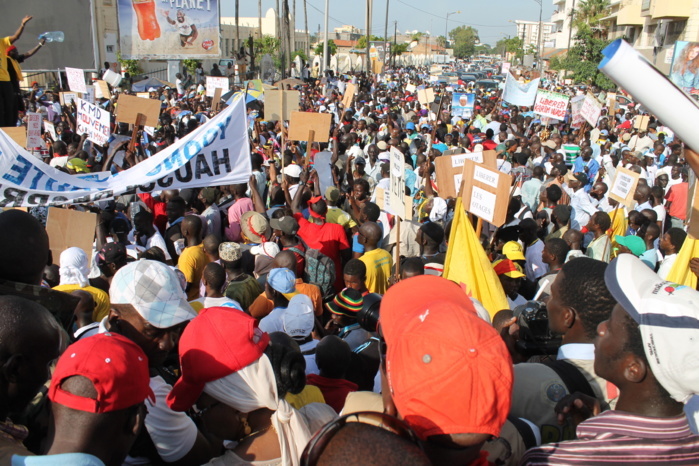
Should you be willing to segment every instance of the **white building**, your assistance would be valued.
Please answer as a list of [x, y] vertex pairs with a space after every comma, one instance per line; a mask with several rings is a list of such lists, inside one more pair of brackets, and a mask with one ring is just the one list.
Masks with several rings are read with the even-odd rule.
[[[526, 50], [531, 46], [537, 49], [539, 45], [539, 21], [534, 21], [516, 20], [515, 22], [517, 29], [517, 36], [522, 39], [525, 50]], [[545, 43], [550, 42], [555, 26], [553, 22], [542, 22], [541, 47], [543, 48]]]
[[553, 0], [554, 8], [550, 21], [554, 26], [550, 39], [546, 45], [548, 48], [567, 49], [569, 41], [575, 34], [574, 29], [571, 35], [572, 21], [572, 12], [577, 1], [579, 4], [580, 0]]

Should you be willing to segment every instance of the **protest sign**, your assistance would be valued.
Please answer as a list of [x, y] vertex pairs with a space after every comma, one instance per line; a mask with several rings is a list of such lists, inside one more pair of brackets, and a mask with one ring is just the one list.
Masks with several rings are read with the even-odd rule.
[[148, 92], [137, 92], [136, 95], [136, 97], [146, 99], [150, 98], [150, 93]]
[[390, 198], [389, 205], [385, 207], [387, 212], [402, 218], [405, 216], [406, 205], [405, 202], [405, 159], [402, 153], [392, 146], [390, 152], [390, 191], [389, 196]]
[[309, 132], [314, 130], [314, 142], [328, 142], [332, 116], [328, 113], [291, 112], [288, 134], [288, 139], [298, 141], [307, 141], [309, 137]]
[[502, 226], [505, 222], [512, 180], [511, 176], [469, 160], [464, 160], [463, 172], [464, 188], [462, 194], [463, 204], [466, 210], [497, 227]]
[[110, 122], [111, 114], [105, 110], [98, 106], [91, 104], [84, 100], [78, 99], [77, 126], [77, 133], [81, 135], [86, 133], [89, 140], [100, 146], [104, 146], [107, 142], [111, 133], [110, 128]]
[[583, 123], [585, 120], [581, 114], [580, 111], [582, 107], [585, 96], [582, 95], [573, 97], [570, 101], [572, 118], [571, 127], [577, 129], [581, 128]]
[[[390, 201], [391, 200], [387, 201], [388, 197], [384, 189], [378, 186], [375, 189], [375, 199], [374, 203], [383, 211], [388, 212], [390, 208]], [[411, 196], [405, 195], [405, 211], [404, 215], [399, 216], [401, 219], [409, 221], [413, 219], [412, 198]]]
[[293, 112], [299, 112], [299, 91], [293, 90], [270, 90], [265, 92], [264, 118], [269, 121], [290, 120]]
[[342, 100], [343, 106], [346, 109], [351, 107], [355, 94], [357, 90], [357, 86], [351, 83], [347, 83], [344, 95]]
[[245, 105], [241, 95], [219, 114], [170, 146], [134, 166], [115, 175], [106, 172], [72, 175], [60, 171], [46, 164], [22, 148], [4, 133], [0, 133], [0, 207], [26, 207], [85, 203], [140, 192], [151, 192], [166, 189], [178, 189], [246, 183], [251, 173], [250, 156]]
[[580, 110], [580, 114], [593, 128], [596, 127], [597, 123], [601, 114], [602, 109], [603, 105], [591, 93], [587, 93], [583, 101], [582, 106]]
[[649, 115], [639, 115], [634, 118], [634, 128], [638, 130], [639, 131], [646, 131], [649, 123], [650, 118]]
[[610, 190], [609, 191], [609, 198], [626, 205], [630, 207], [635, 202], [633, 198], [635, 193], [640, 174], [634, 172], [622, 167], [618, 167], [616, 170], [616, 174]]
[[452, 93], [452, 107], [451, 112], [453, 116], [459, 116], [463, 118], [471, 118], [474, 109], [475, 101], [475, 94]]
[[106, 81], [101, 80], [97, 80], [94, 84], [95, 90], [96, 91], [95, 96], [97, 98], [105, 98], [109, 99], [111, 97], [111, 93], [108, 85]]
[[569, 97], [563, 94], [543, 90], [539, 89], [537, 92], [533, 112], [542, 116], [560, 120], [564, 120], [566, 113]]
[[433, 102], [435, 98], [433, 88], [427, 88], [425, 89], [421, 89], [417, 91], [417, 95], [419, 103], [423, 106], [427, 106], [429, 103]]
[[507, 62], [503, 62], [501, 66], [501, 74], [508, 74], [509, 71], [511, 67], [511, 63]]
[[465, 160], [470, 160], [496, 170], [497, 166], [497, 158], [496, 151], [490, 151], [457, 154], [455, 155], [444, 155], [435, 159], [435, 163], [436, 179], [440, 197], [445, 199], [449, 197], [456, 198], [459, 194], [463, 173], [463, 167]]
[[226, 92], [230, 89], [229, 80], [227, 77], [222, 77], [206, 76], [206, 97], [213, 97], [216, 88], [221, 88]]
[[139, 113], [146, 115], [145, 125], [150, 126], [157, 126], [161, 108], [161, 101], [156, 99], [142, 99], [138, 97], [120, 94], [117, 101], [116, 112], [116, 121], [131, 124], [135, 124]]
[[71, 92], [60, 92], [59, 95], [60, 104], [68, 106], [69, 105], [73, 102], [77, 104], [77, 100], [81, 97], [79, 93]]
[[68, 83], [70, 90], [74, 92], [86, 93], [87, 89], [84, 73], [82, 69], [66, 67], [65, 70]]
[[606, 99], [607, 99], [606, 104], [608, 110], [607, 114], [610, 115], [615, 115], [616, 113], [616, 102], [617, 102], [616, 98], [617, 94], [613, 92], [609, 92], [611, 93], [608, 93]]
[[66, 249], [72, 247], [79, 247], [91, 258], [93, 247], [93, 243], [98, 216], [96, 213], [52, 207], [48, 209], [48, 214], [46, 224], [46, 231], [49, 238], [50, 249], [54, 258], [59, 258], [62, 252]]
[[517, 82], [516, 78], [509, 73], [507, 73], [502, 99], [505, 101], [514, 105], [523, 106], [531, 106], [534, 104], [536, 97], [539, 83], [539, 79], [535, 79], [527, 83], [521, 84]]
[[416, 91], [416, 86], [413, 84], [407, 84], [405, 88], [406, 91], [412, 94], [413, 93]]
[[17, 127], [1, 127], [0, 129], [5, 132], [8, 136], [22, 148], [26, 148], [27, 143], [27, 139], [26, 128], [22, 126]]
[[44, 131], [49, 133], [53, 141], [55, 141], [58, 139], [55, 131], [55, 127], [53, 123], [46, 121], [43, 122], [44, 127]]
[[31, 149], [39, 147], [44, 147], [44, 142], [41, 136], [42, 120], [42, 116], [37, 113], [27, 112], [27, 139], [26, 144], [27, 148]]

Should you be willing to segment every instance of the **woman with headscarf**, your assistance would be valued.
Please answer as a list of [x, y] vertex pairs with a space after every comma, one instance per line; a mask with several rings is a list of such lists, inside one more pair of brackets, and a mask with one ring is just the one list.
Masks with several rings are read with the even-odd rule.
[[255, 319], [234, 309], [220, 308], [205, 309], [187, 326], [178, 344], [182, 375], [167, 398], [168, 404], [175, 411], [193, 410], [192, 414], [200, 429], [209, 435], [225, 440], [226, 453], [208, 463], [214, 465], [298, 465], [301, 454], [316, 427], [331, 419], [333, 415], [311, 403], [308, 411], [313, 413], [313, 419], [308, 419], [283, 399], [287, 392], [297, 394], [305, 388], [305, 360], [299, 351], [284, 343], [291, 338], [284, 334], [266, 334], [259, 329]]
[[83, 290], [88, 292], [93, 296], [95, 303], [95, 308], [93, 314], [93, 319], [96, 323], [108, 315], [110, 307], [109, 295], [104, 291], [89, 285], [88, 277], [89, 273], [88, 259], [86, 253], [81, 249], [77, 247], [70, 247], [62, 252], [60, 256], [60, 269], [59, 267], [60, 280], [59, 285], [53, 288], [55, 290], [70, 293], [76, 290]]

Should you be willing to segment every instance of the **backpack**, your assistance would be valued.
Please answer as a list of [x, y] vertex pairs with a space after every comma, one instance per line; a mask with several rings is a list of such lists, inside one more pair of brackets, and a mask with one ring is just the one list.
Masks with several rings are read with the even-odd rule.
[[324, 300], [328, 299], [335, 294], [334, 288], [335, 278], [335, 264], [331, 258], [323, 254], [318, 249], [308, 249], [304, 252], [297, 248], [293, 247], [287, 249], [300, 255], [305, 259], [304, 282], [316, 285], [319, 287]]

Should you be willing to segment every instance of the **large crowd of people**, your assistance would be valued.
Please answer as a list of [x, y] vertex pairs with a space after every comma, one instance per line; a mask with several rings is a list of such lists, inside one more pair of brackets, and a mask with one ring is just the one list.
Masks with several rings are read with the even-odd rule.
[[[575, 127], [570, 109], [564, 121], [549, 120], [503, 100], [502, 89], [483, 89], [469, 81], [441, 82], [433, 77], [446, 71], [500, 67], [495, 57], [485, 65], [459, 61], [441, 68], [399, 67], [377, 75], [331, 73], [281, 85], [298, 92], [300, 111], [330, 114], [332, 123], [327, 144], [288, 140], [288, 122], [265, 120], [263, 97], [247, 107], [251, 172], [247, 183], [121, 195], [111, 200], [51, 207], [96, 212], [98, 219], [92, 250], [71, 247], [52, 255], [45, 207], [4, 210], [0, 220], [0, 464], [118, 465], [123, 464], [223, 465], [406, 464], [699, 464], [699, 364], [694, 354], [699, 336], [699, 292], [676, 277], [696, 283], [699, 261], [692, 253], [689, 179], [699, 168], [699, 156], [652, 114], [645, 125], [634, 124], [647, 114], [641, 103], [602, 111], [598, 124]], [[55, 169], [72, 174], [126, 171], [208, 123], [226, 104], [206, 96], [203, 72], [189, 90], [180, 81], [148, 90], [163, 108], [152, 135], [127, 148], [133, 129], [114, 122], [112, 142], [100, 147], [76, 132], [76, 105], [59, 103], [57, 90], [35, 84], [21, 91], [22, 68], [10, 52], [28, 17], [16, 34], [0, 41], [0, 99], [5, 126], [22, 126], [28, 110], [55, 124], [55, 137], [45, 131], [46, 149], [34, 154]], [[445, 270], [473, 263], [449, 250], [460, 202], [443, 194], [446, 180], [436, 178], [436, 162], [440, 157], [494, 151], [498, 171], [512, 181], [502, 226], [478, 220], [479, 241], [508, 308], [487, 309]], [[394, 216], [386, 206], [391, 180], [391, 154], [401, 154], [411, 219]], [[615, 201], [609, 190], [620, 167], [640, 175], [630, 203]], [[571, 85], [547, 73], [539, 87], [573, 96], [601, 90]], [[453, 92], [475, 93], [472, 116], [451, 112]], [[131, 89], [115, 89], [96, 103], [111, 111], [118, 95]], [[530, 82], [536, 72], [512, 68], [508, 79]], [[435, 91], [434, 103], [417, 96], [427, 86]], [[358, 93], [345, 100], [350, 82]]]

